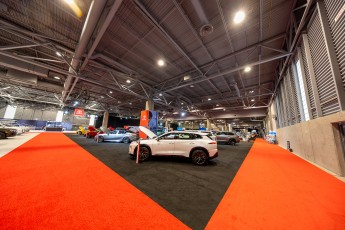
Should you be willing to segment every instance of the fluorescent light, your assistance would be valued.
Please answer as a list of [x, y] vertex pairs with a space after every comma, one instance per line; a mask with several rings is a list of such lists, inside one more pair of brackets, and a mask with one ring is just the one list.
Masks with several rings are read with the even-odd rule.
[[245, 67], [244, 71], [247, 72], [251, 71], [251, 67], [250, 66], [246, 66], [248, 67]]
[[161, 60], [158, 60], [157, 64], [160, 66], [164, 66], [165, 64], [164, 60], [160, 59]]
[[237, 24], [241, 23], [244, 19], [245, 17], [245, 13], [243, 11], [239, 11], [235, 14], [234, 19], [234, 23]]

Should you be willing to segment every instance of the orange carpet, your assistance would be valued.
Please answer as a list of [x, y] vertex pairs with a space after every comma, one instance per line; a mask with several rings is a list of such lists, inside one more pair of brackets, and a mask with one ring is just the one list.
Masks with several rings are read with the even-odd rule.
[[288, 230], [314, 230], [318, 229], [323, 230], [345, 230], [345, 183], [337, 179], [318, 168], [287, 151], [275, 145], [270, 145], [263, 140], [258, 139], [254, 144], [247, 157], [209, 222], [206, 229], [238, 229], [242, 230], [251, 229], [277, 230], [275, 229]]
[[59, 133], [42, 133], [0, 159], [0, 229], [88, 229], [187, 229], [189, 228], [148, 197], [126, 181], [64, 135]]

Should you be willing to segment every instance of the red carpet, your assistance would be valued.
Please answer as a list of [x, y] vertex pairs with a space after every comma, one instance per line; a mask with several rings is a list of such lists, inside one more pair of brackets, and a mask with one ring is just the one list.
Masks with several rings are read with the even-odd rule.
[[0, 159], [0, 229], [85, 229], [187, 229], [189, 228], [160, 206], [130, 184], [64, 135], [57, 133], [42, 133]]
[[262, 140], [257, 140], [254, 144], [247, 157], [209, 222], [206, 229], [238, 229], [242, 230], [249, 229], [255, 229], [274, 230], [278, 229], [295, 230], [314, 230], [318, 229], [323, 230], [345, 230], [345, 183], [341, 181], [285, 150], [277, 146], [268, 144]]

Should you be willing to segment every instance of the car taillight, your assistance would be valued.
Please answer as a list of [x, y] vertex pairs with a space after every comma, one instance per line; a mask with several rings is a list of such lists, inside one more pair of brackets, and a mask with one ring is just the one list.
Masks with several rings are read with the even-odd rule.
[[217, 142], [213, 141], [215, 142], [210, 142], [207, 144], [217, 144]]

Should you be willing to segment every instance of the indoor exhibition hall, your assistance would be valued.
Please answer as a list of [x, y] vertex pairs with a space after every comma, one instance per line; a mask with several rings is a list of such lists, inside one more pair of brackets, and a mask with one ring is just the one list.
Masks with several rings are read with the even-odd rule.
[[0, 0], [0, 230], [115, 230], [119, 229], [196, 230], [345, 230], [345, 0]]

